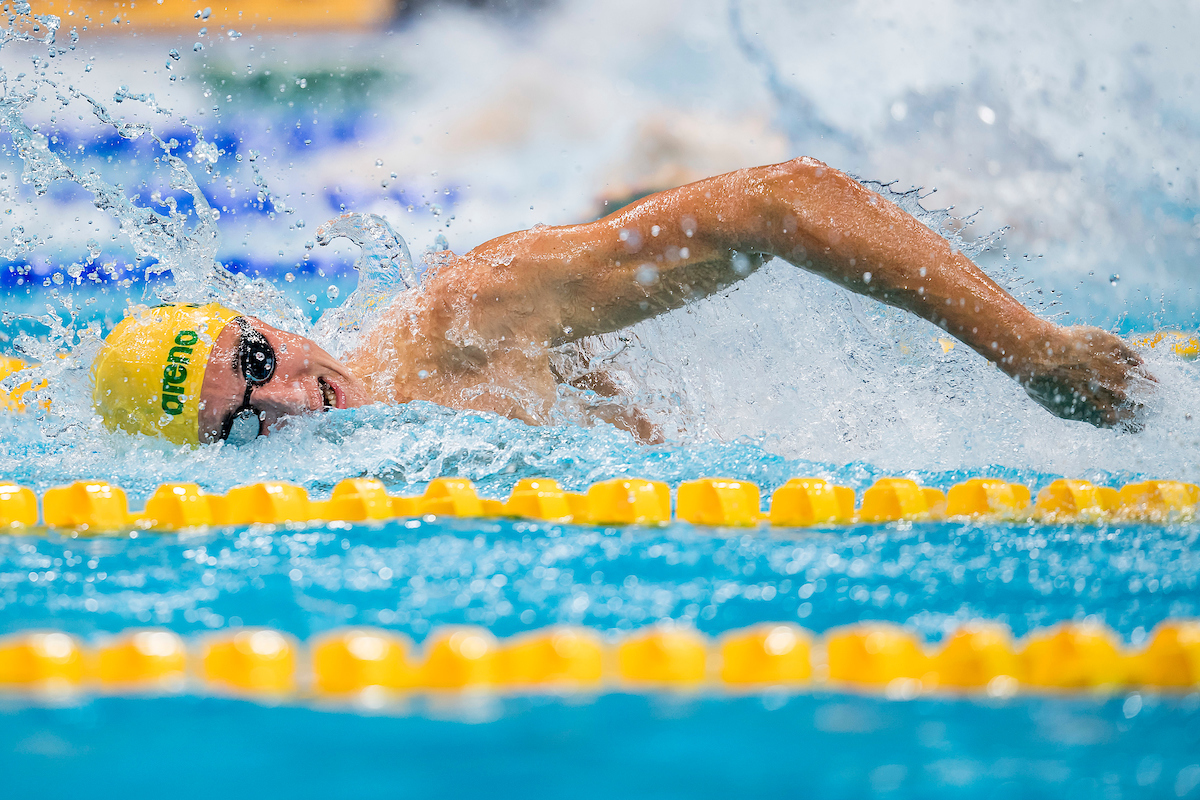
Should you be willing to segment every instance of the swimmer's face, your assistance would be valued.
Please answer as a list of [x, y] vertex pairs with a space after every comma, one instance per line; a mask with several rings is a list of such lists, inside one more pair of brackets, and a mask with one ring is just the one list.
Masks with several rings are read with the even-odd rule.
[[253, 317], [241, 317], [224, 328], [214, 344], [204, 376], [198, 414], [200, 442], [211, 443], [227, 438], [232, 442], [266, 434], [284, 417], [366, 405], [370, 400], [364, 386], [347, 368], [310, 340], [275, 328]]

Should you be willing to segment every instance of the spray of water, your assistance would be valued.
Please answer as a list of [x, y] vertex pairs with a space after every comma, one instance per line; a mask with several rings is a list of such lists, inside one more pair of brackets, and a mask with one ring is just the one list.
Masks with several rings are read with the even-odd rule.
[[[597, 338], [555, 354], [556, 369], [567, 380], [602, 369], [623, 395], [614, 399], [564, 386], [553, 418], [561, 426], [535, 430], [509, 421], [422, 406], [374, 409], [296, 421], [244, 451], [220, 447], [177, 450], [159, 441], [100, 430], [91, 412], [87, 369], [101, 333], [70, 294], [50, 285], [38, 335], [18, 333], [15, 350], [41, 363], [50, 407], [3, 421], [0, 470], [40, 486], [103, 470], [139, 493], [166, 479], [195, 479], [215, 489], [265, 477], [287, 477], [319, 489], [352, 473], [381, 475], [397, 486], [411, 486], [439, 473], [461, 471], [496, 489], [539, 470], [571, 476], [571, 483], [632, 471], [676, 479], [717, 471], [770, 481], [807, 471], [861, 485], [880, 471], [904, 471], [933, 480], [982, 470], [1034, 480], [1057, 474], [1100, 478], [1152, 474], [1196, 480], [1200, 441], [1191, 416], [1200, 412], [1200, 385], [1191, 366], [1166, 353], [1146, 353], [1159, 387], [1145, 398], [1151, 412], [1143, 434], [1100, 430], [1051, 418], [995, 369], [924, 322], [855, 296], [782, 262], [773, 262], [729, 292], [618, 334]], [[212, 170], [229, 159], [199, 126], [175, 118], [150, 95], [119, 88], [110, 104], [77, 90], [40, 55], [25, 89], [6, 76], [0, 114], [23, 163], [23, 177], [40, 198], [59, 184], [79, 185], [115, 221], [151, 277], [166, 278], [148, 282], [142, 302], [215, 299], [317, 340], [337, 355], [352, 350], [367, 321], [407, 289], [419, 290], [419, 277], [403, 239], [380, 214], [348, 214], [321, 228], [316, 238], [323, 244], [344, 236], [360, 247], [357, 288], [312, 326], [300, 308], [267, 280], [235, 273], [219, 264], [218, 208], [199, 187], [194, 170]], [[150, 142], [170, 190], [150, 207], [102, 171], [71, 159], [23, 118], [37, 87], [81, 107], [95, 123], [124, 139]], [[919, 194], [864, 180], [974, 257], [993, 244], [997, 235], [968, 237], [950, 211], [925, 211]], [[637, 408], [651, 417], [669, 444], [646, 450], [612, 427], [578, 428]], [[53, 48], [57, 21], [37, 21], [17, 4], [0, 46]], [[1044, 314], [1056, 311], [1002, 255], [985, 263], [994, 277]], [[190, 130], [194, 140], [188, 165], [172, 137], [158, 134], [155, 122], [170, 119]], [[11, 259], [45, 242], [45, 234], [21, 231], [4, 255]], [[148, 114], [151, 121], [129, 121], [109, 111], [117, 103], [127, 114]], [[262, 203], [270, 192], [256, 166], [255, 187]], [[272, 216], [290, 211], [281, 197], [271, 197]], [[541, 153], [529, 153], [529, 167], [537, 167]], [[581, 188], [563, 177], [560, 190]]]
[[354, 265], [359, 274], [358, 286], [341, 304], [325, 312], [314, 328], [314, 336], [322, 342], [330, 353], [340, 358], [355, 348], [366, 325], [386, 308], [399, 291], [418, 287], [419, 279], [406, 243], [394, 230], [385, 218], [379, 215], [350, 213], [326, 223], [317, 231], [317, 243], [327, 245], [337, 237], [345, 237], [361, 248], [361, 254]]

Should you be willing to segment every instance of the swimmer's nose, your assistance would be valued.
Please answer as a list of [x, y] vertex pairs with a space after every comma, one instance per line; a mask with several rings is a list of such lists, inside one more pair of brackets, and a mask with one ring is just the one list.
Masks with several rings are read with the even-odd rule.
[[280, 420], [286, 417], [300, 415], [310, 410], [310, 394], [299, 380], [292, 379], [276, 378], [252, 391], [250, 402], [267, 428], [271, 428]]

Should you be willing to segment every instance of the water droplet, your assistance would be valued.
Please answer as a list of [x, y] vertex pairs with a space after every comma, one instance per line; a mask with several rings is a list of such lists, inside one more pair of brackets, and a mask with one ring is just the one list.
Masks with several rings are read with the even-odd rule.
[[168, 51], [168, 56], [174, 60], [180, 61], [181, 55], [177, 49], [173, 48]]
[[198, 52], [203, 50], [203, 46], [201, 42], [196, 42], [193, 47], [193, 52]]
[[336, 300], [341, 292], [336, 285], [330, 285], [326, 291], [326, 297], [331, 301]]
[[284, 277], [285, 281], [289, 283], [294, 282], [295, 278], [294, 274], [290, 272], [286, 272]]
[[1118, 284], [1120, 280], [1120, 274], [1115, 274], [1110, 275], [1109, 279], [1110, 285], [1114, 286]]
[[306, 301], [311, 304], [315, 305], [317, 301], [316, 295], [310, 295], [306, 297]]
[[376, 159], [375, 164], [376, 167], [382, 167], [383, 165], [383, 160], [381, 159]]
[[656, 283], [659, 278], [659, 271], [653, 264], [647, 263], [643, 263], [638, 269], [635, 276], [636, 281], [643, 286], [650, 286]]

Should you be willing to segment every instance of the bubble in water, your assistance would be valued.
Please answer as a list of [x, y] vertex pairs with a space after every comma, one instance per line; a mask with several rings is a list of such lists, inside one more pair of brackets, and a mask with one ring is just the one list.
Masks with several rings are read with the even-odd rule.
[[290, 272], [287, 272], [284, 277], [285, 281], [289, 283], [294, 282], [295, 278], [294, 274]]
[[331, 301], [335, 300], [339, 295], [340, 291], [336, 285], [331, 285], [326, 289], [326, 294], [327, 298]]
[[1110, 275], [1109, 279], [1110, 285], [1116, 286], [1120, 280], [1120, 275], [1115, 273]]
[[169, 58], [177, 61], [181, 59], [181, 55], [177, 49], [173, 48], [168, 51]]
[[315, 305], [317, 301], [317, 298], [315, 294], [311, 294], [306, 297], [306, 301], [311, 304]]
[[196, 42], [193, 47], [193, 52], [198, 52], [203, 50], [203, 46], [201, 42]]

